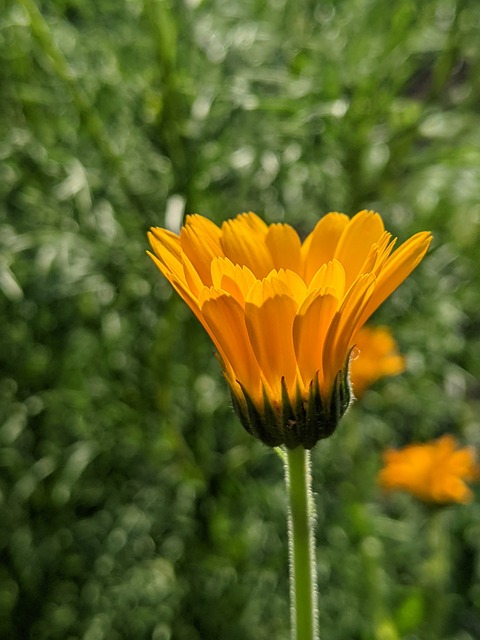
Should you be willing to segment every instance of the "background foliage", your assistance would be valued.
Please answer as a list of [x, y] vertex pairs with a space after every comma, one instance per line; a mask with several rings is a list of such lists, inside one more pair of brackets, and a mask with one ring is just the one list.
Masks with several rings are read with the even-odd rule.
[[245, 0], [137, 0], [59, 1], [5, 0], [0, 15], [0, 252], [1, 358], [0, 405], [0, 636], [15, 639], [287, 640], [289, 621], [284, 488], [280, 460], [244, 432], [230, 408], [227, 391], [207, 337], [145, 256], [147, 228], [151, 225], [178, 227], [183, 211], [203, 213], [218, 222], [250, 208], [269, 221], [285, 220], [305, 233], [324, 212], [337, 209], [352, 214], [364, 207], [378, 209], [401, 240], [417, 230], [432, 229], [436, 241], [425, 262], [373, 319], [391, 325], [410, 366], [405, 375], [378, 383], [348, 415], [336, 434], [313, 452], [318, 515], [317, 534], [322, 637], [329, 640], [473, 640], [480, 637], [480, 504], [448, 507], [435, 514], [406, 495], [383, 496], [374, 482], [383, 449], [452, 432], [466, 443], [479, 446], [480, 298], [478, 266], [480, 258], [480, 4], [475, 0], [340, 0]]

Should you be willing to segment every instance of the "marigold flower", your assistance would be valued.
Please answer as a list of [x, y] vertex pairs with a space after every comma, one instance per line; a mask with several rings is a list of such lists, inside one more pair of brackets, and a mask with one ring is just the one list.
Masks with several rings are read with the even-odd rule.
[[234, 406], [247, 430], [270, 446], [285, 444], [291, 448], [301, 445], [309, 449], [320, 439], [331, 434], [350, 401], [348, 360], [357, 332], [371, 315], [414, 269], [425, 255], [431, 239], [430, 233], [422, 232], [413, 236], [393, 252], [395, 241], [385, 229], [380, 214], [362, 210], [352, 218], [340, 213], [330, 213], [323, 217], [302, 244], [295, 230], [287, 224], [266, 224], [254, 213], [244, 213], [218, 226], [200, 215], [188, 215], [179, 236], [162, 228], [152, 228], [148, 236], [154, 252], [152, 259], [203, 325], [218, 350], [225, 376], [231, 388]]
[[358, 398], [362, 396], [366, 389], [382, 377], [398, 375], [405, 370], [405, 359], [398, 351], [397, 345], [388, 327], [371, 327], [365, 326], [359, 330], [355, 338], [355, 348], [350, 364], [350, 377], [354, 395]]
[[479, 468], [476, 463], [474, 451], [468, 447], [459, 449], [456, 439], [450, 435], [446, 435], [430, 443], [410, 445], [400, 450], [387, 450], [384, 454], [384, 467], [380, 472], [378, 478], [380, 484], [387, 490], [403, 490], [409, 492], [418, 498], [426, 502], [445, 503], [452, 502], [465, 503], [471, 501], [473, 494], [465, 482], [477, 480], [479, 476]]

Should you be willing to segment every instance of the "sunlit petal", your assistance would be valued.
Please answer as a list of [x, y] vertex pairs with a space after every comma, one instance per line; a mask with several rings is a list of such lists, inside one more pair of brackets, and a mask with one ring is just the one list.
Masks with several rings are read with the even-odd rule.
[[325, 339], [323, 362], [325, 374], [325, 384], [327, 389], [337, 374], [345, 365], [345, 361], [353, 344], [353, 339], [358, 328], [361, 316], [375, 287], [375, 278], [373, 274], [365, 274], [354, 283], [347, 293], [338, 312], [332, 321]]
[[276, 291], [279, 293], [284, 293], [294, 298], [297, 304], [301, 304], [307, 295], [307, 288], [302, 278], [298, 274], [291, 270], [280, 269], [279, 271], [274, 270], [267, 276], [266, 281], [269, 282], [273, 282], [276, 287]]
[[183, 278], [183, 271], [182, 254], [179, 237], [168, 230], [157, 228], [151, 228], [147, 235], [151, 246], [157, 258], [167, 269], [170, 272], [179, 278]]
[[335, 253], [335, 258], [343, 264], [346, 276], [346, 283], [347, 289], [358, 275], [368, 272], [361, 269], [366, 261], [372, 246], [380, 241], [384, 233], [384, 227], [382, 219], [378, 213], [364, 210], [358, 213], [353, 217], [345, 228], [339, 241]]
[[223, 252], [220, 243], [221, 231], [213, 222], [199, 215], [191, 215], [186, 217], [185, 225], [182, 229], [180, 235], [180, 242], [182, 250], [189, 259], [197, 272], [203, 283], [208, 286], [212, 285], [210, 266], [213, 259], [218, 256], [222, 256]]
[[281, 269], [294, 271], [299, 274], [301, 265], [301, 245], [299, 237], [297, 233], [291, 226], [284, 224], [274, 224], [269, 226], [265, 239], [266, 245], [271, 255], [274, 267], [277, 270]]
[[323, 264], [328, 262], [334, 258], [338, 242], [344, 230], [349, 222], [349, 218], [344, 214], [336, 212], [332, 212], [324, 216], [317, 224], [314, 229], [305, 240], [301, 249], [301, 253], [303, 265], [304, 279], [307, 285], [308, 285], [315, 274]]
[[366, 308], [362, 318], [362, 323], [365, 323], [374, 312], [396, 289], [410, 274], [425, 256], [431, 241], [432, 237], [429, 232], [420, 232], [412, 237], [404, 243], [389, 257], [384, 266], [378, 275], [375, 290]]
[[246, 326], [252, 347], [265, 378], [277, 401], [280, 397], [281, 381], [284, 378], [288, 388], [292, 390], [296, 375], [296, 361], [292, 338], [293, 323], [298, 304], [288, 295], [275, 292], [277, 283], [262, 282], [264, 294], [260, 295], [257, 290], [253, 291], [246, 301], [245, 308]]
[[242, 307], [244, 306], [245, 298], [252, 286], [257, 280], [251, 271], [245, 266], [235, 265], [227, 258], [215, 258], [211, 264], [211, 273], [213, 285], [215, 288], [224, 290], [232, 295]]
[[243, 384], [248, 388], [253, 398], [258, 399], [260, 395], [261, 379], [259, 367], [247, 333], [245, 322], [245, 315], [243, 309], [233, 297], [221, 291], [210, 288], [203, 291], [199, 300], [199, 306], [205, 322], [213, 336], [214, 343], [218, 350], [230, 378]]
[[337, 260], [335, 259], [323, 265], [315, 275], [311, 281], [308, 290], [312, 291], [316, 289], [321, 289], [326, 287], [330, 287], [334, 289], [337, 298], [342, 299], [345, 291], [345, 272], [342, 264]]
[[318, 372], [320, 384], [324, 380], [323, 371], [323, 353], [325, 338], [331, 322], [339, 306], [339, 300], [335, 294], [335, 289], [328, 288], [321, 291], [315, 291], [310, 294], [298, 311], [294, 321], [293, 330], [293, 339], [298, 368], [301, 374], [303, 383], [306, 388]]
[[243, 214], [234, 219], [224, 222], [222, 226], [221, 245], [225, 255], [235, 264], [247, 266], [257, 278], [264, 278], [274, 267], [273, 259], [265, 243], [265, 238], [268, 227], [255, 214]]

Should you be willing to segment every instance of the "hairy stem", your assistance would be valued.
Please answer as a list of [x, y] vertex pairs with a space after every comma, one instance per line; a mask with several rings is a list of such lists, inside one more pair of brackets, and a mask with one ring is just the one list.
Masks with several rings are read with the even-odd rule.
[[311, 488], [310, 459], [310, 451], [298, 447], [292, 450], [287, 449], [285, 466], [287, 487], [289, 500], [289, 525], [288, 529], [289, 541], [291, 610], [292, 640], [318, 640], [316, 573], [315, 552], [313, 531], [314, 519], [314, 506]]

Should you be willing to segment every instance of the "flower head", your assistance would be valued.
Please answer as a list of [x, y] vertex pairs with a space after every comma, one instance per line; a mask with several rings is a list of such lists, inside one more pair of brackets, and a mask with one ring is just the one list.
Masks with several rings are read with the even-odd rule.
[[355, 338], [355, 350], [356, 354], [352, 357], [350, 365], [350, 375], [353, 392], [357, 398], [361, 397], [367, 388], [384, 376], [393, 376], [402, 373], [405, 369], [405, 358], [399, 354], [397, 345], [391, 333], [387, 327], [371, 327], [365, 326], [359, 330]]
[[352, 218], [340, 213], [330, 213], [323, 217], [302, 244], [294, 228], [286, 224], [267, 225], [253, 213], [242, 214], [218, 226], [200, 215], [188, 215], [179, 236], [162, 228], [152, 228], [148, 236], [154, 253], [150, 256], [203, 325], [218, 350], [225, 376], [230, 386], [235, 407], [248, 431], [270, 446], [280, 445], [312, 447], [318, 439], [330, 435], [350, 402], [348, 363], [357, 332], [371, 315], [414, 269], [425, 255], [431, 239], [429, 232], [417, 233], [393, 252], [395, 241], [385, 229], [380, 214], [362, 210]]
[[379, 482], [386, 490], [393, 490], [397, 489], [409, 492], [418, 498], [426, 502], [443, 503], [453, 502], [464, 503], [469, 502], [473, 496], [466, 482], [478, 479], [480, 470], [476, 463], [474, 453], [471, 448], [459, 448], [455, 438], [450, 435], [445, 435], [437, 440], [424, 444], [411, 445], [399, 450], [387, 450], [384, 454], [384, 467], [379, 474]]

